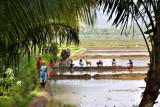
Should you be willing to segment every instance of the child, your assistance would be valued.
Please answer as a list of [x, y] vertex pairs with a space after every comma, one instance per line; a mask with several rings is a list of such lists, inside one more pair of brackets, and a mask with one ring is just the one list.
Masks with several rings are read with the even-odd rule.
[[129, 59], [129, 64], [128, 62], [129, 66], [127, 66], [129, 70], [130, 69], [133, 67], [133, 63], [131, 59]]
[[83, 63], [81, 58], [79, 62], [81, 68], [82, 67], [83, 67], [84, 64]]
[[115, 59], [113, 59], [112, 64], [112, 66], [117, 66], [116, 63]]
[[60, 64], [59, 62], [59, 67], [65, 67], [64, 63], [63, 65], [63, 61], [62, 58]]
[[51, 67], [55, 66], [54, 65], [53, 60], [51, 58], [49, 65]]
[[70, 67], [72, 68], [74, 65], [72, 59], [70, 62]]

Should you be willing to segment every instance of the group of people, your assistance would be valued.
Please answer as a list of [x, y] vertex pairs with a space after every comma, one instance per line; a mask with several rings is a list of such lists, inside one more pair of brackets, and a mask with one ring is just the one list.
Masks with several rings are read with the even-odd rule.
[[[130, 64], [126, 67], [129, 69], [131, 69], [133, 67], [133, 63], [131, 59], [129, 59], [129, 63], [127, 64]], [[112, 66], [120, 66], [122, 65], [117, 65], [116, 60], [114, 58], [112, 61]]]
[[[37, 82], [40, 82], [41, 86], [44, 90], [45, 86], [46, 83], [48, 77], [49, 79], [49, 74], [47, 69], [48, 69], [46, 65], [45, 61], [42, 60], [42, 57], [39, 57], [39, 60], [37, 62], [37, 71], [38, 69], [37, 78]], [[69, 47], [67, 50], [63, 49], [61, 53], [61, 56], [62, 58], [59, 64], [59, 67], [65, 67], [65, 64], [62, 62], [64, 61], [68, 58], [70, 57], [71, 53]], [[57, 61], [57, 52], [56, 49], [53, 53], [54, 57], [54, 63], [52, 58], [51, 61], [50, 59], [49, 66], [53, 67], [54, 65]], [[129, 70], [130, 69], [133, 67], [133, 63], [131, 59], [129, 59], [129, 63], [128, 63], [129, 65], [127, 66]], [[112, 61], [112, 66], [119, 66], [121, 65], [117, 65], [116, 61], [114, 58]], [[96, 63], [97, 65], [98, 66], [103, 66], [103, 64], [102, 60], [100, 60]], [[81, 58], [79, 62], [80, 67], [83, 67], [84, 65], [83, 61], [82, 60]], [[72, 68], [74, 65], [72, 59], [69, 64], [70, 67]], [[88, 64], [89, 63], [91, 67], [92, 62], [91, 64], [91, 62], [86, 60], [86, 64]]]
[[[46, 85], [47, 78], [49, 78], [49, 74], [47, 69], [49, 68], [47, 67], [45, 61], [42, 60], [42, 57], [39, 57], [39, 60], [37, 62], [37, 71], [38, 69], [37, 77], [37, 81], [39, 84], [39, 81], [43, 90], [45, 87], [45, 83]], [[67, 50], [65, 49], [62, 50], [61, 55], [62, 59], [59, 64], [60, 67], [65, 67], [64, 63], [62, 62], [64, 61], [68, 58], [70, 57], [71, 53], [69, 47]], [[55, 66], [53, 65], [57, 63], [57, 52], [55, 49], [53, 53], [54, 58], [54, 62], [53, 59], [50, 60], [49, 65], [51, 67]], [[73, 68], [73, 65], [72, 66]]]
[[[131, 59], [129, 59], [129, 62], [127, 68], [130, 69], [133, 67], [133, 63]], [[120, 66], [122, 65], [117, 65], [116, 60], [114, 58], [112, 61], [112, 66]], [[100, 60], [97, 62], [97, 66], [103, 66], [103, 64], [102, 60]], [[83, 67], [84, 66], [84, 62], [83, 64], [82, 59], [80, 59], [79, 64], [80, 67]], [[72, 60], [72, 62], [73, 62], [73, 61]]]

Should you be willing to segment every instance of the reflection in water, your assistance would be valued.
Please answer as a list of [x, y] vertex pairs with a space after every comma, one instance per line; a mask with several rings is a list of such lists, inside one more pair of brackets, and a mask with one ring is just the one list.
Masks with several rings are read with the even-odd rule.
[[[50, 86], [51, 84], [52, 91], [54, 98], [54, 103], [61, 102], [61, 105], [71, 105], [83, 107], [114, 107], [112, 106], [121, 107], [131, 107], [134, 105], [138, 105], [141, 99], [141, 94], [144, 90], [144, 88], [139, 88], [141, 87], [145, 87], [145, 83], [144, 80], [106, 80], [108, 79], [102, 80], [96, 80], [90, 79], [92, 80], [57, 80], [57, 85], [56, 83], [55, 85], [53, 80], [49, 80]], [[157, 107], [156, 105], [159, 105], [160, 103], [159, 103], [154, 106]], [[157, 101], [160, 100], [160, 98], [158, 98]], [[66, 106], [61, 106], [64, 107]]]
[[[78, 71], [72, 72], [74, 71], [67, 71], [63, 72], [59, 71], [61, 72], [56, 72], [56, 75], [79, 75], [90, 74], [88, 75], [94, 76], [96, 74], [124, 74], [137, 73], [147, 73], [147, 71], [134, 71], [131, 70], [127, 71]], [[53, 70], [53, 72], [54, 72], [54, 71]]]

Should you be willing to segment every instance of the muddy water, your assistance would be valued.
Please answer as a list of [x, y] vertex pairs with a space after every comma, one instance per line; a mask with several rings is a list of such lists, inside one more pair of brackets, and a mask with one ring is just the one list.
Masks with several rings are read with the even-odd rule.
[[100, 75], [105, 74], [126, 74], [139, 73], [147, 73], [147, 71], [98, 71], [100, 72], [94, 71], [79, 71], [73, 72], [67, 71], [69, 72], [56, 72], [56, 75], [81, 75], [88, 74], [92, 76], [94, 76], [96, 74], [102, 74]]
[[[136, 66], [147, 66], [147, 63], [149, 63], [149, 60], [147, 59], [139, 59], [135, 60], [131, 60], [133, 61], [133, 65]], [[124, 66], [128, 66], [129, 61], [128, 60], [120, 59], [116, 59], [117, 66], [118, 65]], [[101, 59], [103, 63], [103, 66], [112, 66], [112, 59]], [[97, 64], [96, 63], [100, 60], [96, 59], [91, 59], [93, 60], [88, 60], [86, 61], [91, 61], [92, 62], [92, 66], [97, 66]], [[72, 62], [76, 65], [73, 66], [79, 66], [79, 60], [76, 60]], [[86, 66], [86, 64], [85, 60], [83, 60], [84, 66]]]
[[121, 53], [116, 52], [112, 53], [87, 53], [84, 55], [149, 55], [149, 53], [147, 52], [138, 52], [140, 53], [135, 52]]
[[130, 51], [135, 52], [149, 52], [146, 50], [147, 51], [143, 50], [133, 50], [135, 51], [131, 50], [87, 50], [90, 52], [132, 52]]
[[[137, 106], [139, 103], [141, 99], [141, 94], [144, 90], [145, 89], [140, 87], [145, 87], [145, 83], [144, 80], [106, 80], [108, 79], [102, 80], [96, 80], [92, 79], [90, 80], [59, 80], [55, 81], [53, 80], [49, 80], [49, 84], [51, 85], [52, 89], [52, 93], [53, 97], [52, 101], [47, 104], [47, 107], [93, 107], [130, 107]], [[160, 103], [159, 103], [154, 106], [155, 107], [159, 107]], [[160, 98], [157, 99], [160, 100]]]

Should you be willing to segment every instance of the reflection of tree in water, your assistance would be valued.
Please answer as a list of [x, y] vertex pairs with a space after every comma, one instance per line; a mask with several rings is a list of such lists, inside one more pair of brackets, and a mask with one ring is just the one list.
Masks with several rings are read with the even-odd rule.
[[53, 99], [49, 102], [48, 103], [46, 106], [47, 107], [79, 107], [79, 105], [75, 105], [67, 104], [62, 104], [62, 103], [58, 101], [54, 101], [54, 99]]

